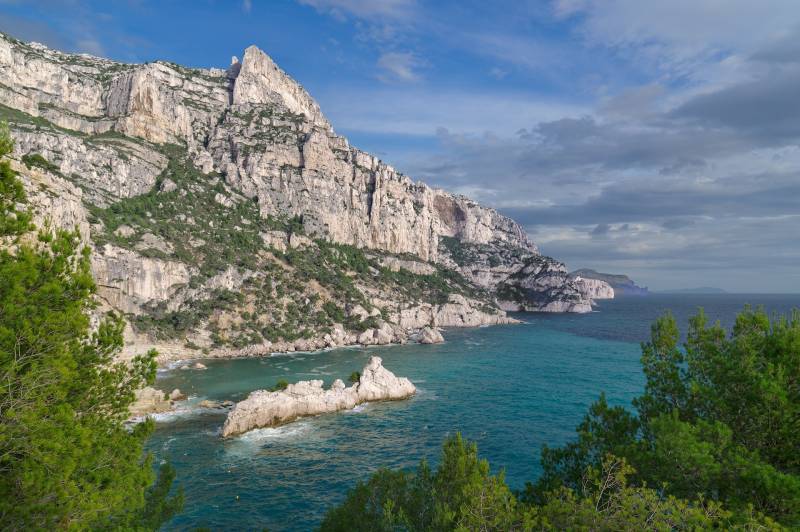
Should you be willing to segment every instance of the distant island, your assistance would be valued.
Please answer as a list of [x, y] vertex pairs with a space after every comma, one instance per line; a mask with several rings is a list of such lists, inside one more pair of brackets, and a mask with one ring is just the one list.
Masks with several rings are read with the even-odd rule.
[[661, 290], [657, 293], [670, 294], [724, 294], [728, 292], [720, 288], [712, 287], [697, 287], [695, 288], [685, 288], [681, 289]]
[[601, 273], [592, 269], [584, 268], [573, 271], [569, 274], [571, 278], [579, 277], [587, 279], [594, 279], [606, 282], [613, 288], [615, 297], [624, 296], [643, 296], [649, 294], [648, 288], [636, 285], [635, 282], [626, 275], [618, 274]]

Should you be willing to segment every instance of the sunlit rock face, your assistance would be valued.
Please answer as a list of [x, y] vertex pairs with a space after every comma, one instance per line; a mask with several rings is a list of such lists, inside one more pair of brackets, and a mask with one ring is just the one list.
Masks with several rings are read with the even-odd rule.
[[416, 393], [416, 387], [406, 378], [399, 378], [382, 366], [382, 359], [373, 355], [362, 370], [358, 381], [347, 388], [341, 379], [337, 379], [328, 390], [323, 388], [323, 380], [302, 381], [289, 385], [283, 390], [275, 391], [259, 390], [251, 393], [247, 399], [236, 404], [227, 417], [222, 430], [223, 437], [233, 436], [257, 428], [274, 426], [292, 421], [300, 417], [335, 412], [340, 410], [351, 409], [363, 402], [407, 399]]
[[573, 279], [583, 295], [590, 299], [612, 299], [615, 297], [615, 293], [614, 289], [608, 282], [597, 279], [585, 278], [578, 276]]
[[[193, 69], [166, 62], [126, 64], [86, 55], [70, 55], [0, 35], [0, 118], [9, 121], [16, 142], [14, 163], [28, 190], [38, 223], [76, 229], [94, 248], [92, 263], [105, 305], [130, 314], [149, 329], [128, 330], [128, 339], [139, 348], [152, 343], [171, 355], [190, 357], [200, 353], [180, 351], [185, 344], [199, 347], [205, 356], [247, 354], [358, 341], [366, 330], [365, 343], [397, 342], [422, 327], [478, 325], [509, 322], [502, 309], [581, 312], [591, 308], [591, 299], [603, 295], [570, 280], [562, 263], [543, 256], [518, 223], [469, 199], [416, 182], [374, 156], [351, 146], [347, 139], [337, 134], [313, 98], [262, 51], [252, 46], [226, 69]], [[316, 254], [325, 241], [367, 251], [371, 270], [361, 271], [346, 302], [320, 272], [301, 272], [283, 256], [296, 250]], [[345, 314], [299, 338], [288, 336], [289, 327], [270, 323], [270, 316], [287, 316], [287, 307], [300, 301], [316, 316], [327, 301], [334, 301]], [[247, 287], [262, 282], [270, 265], [277, 265], [296, 281], [284, 283], [294, 293], [251, 301]], [[356, 303], [376, 309], [383, 322], [348, 329]], [[200, 304], [223, 290], [244, 295], [230, 308], [209, 312]], [[241, 324], [236, 312], [254, 315], [250, 338], [233, 341], [227, 332]], [[239, 236], [258, 226], [258, 243], [239, 244]], [[409, 278], [431, 290], [407, 290]], [[445, 294], [430, 295], [443, 284], [450, 285]]]

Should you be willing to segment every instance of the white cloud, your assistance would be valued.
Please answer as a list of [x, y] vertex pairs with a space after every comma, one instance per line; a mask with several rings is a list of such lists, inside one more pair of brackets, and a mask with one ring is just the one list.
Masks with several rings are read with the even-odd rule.
[[[517, 20], [516, 5], [492, 5], [497, 18], [464, 23], [435, 16], [436, 7], [400, 0], [366, 6], [359, 0], [298, 0], [339, 18], [355, 21], [356, 32], [378, 44], [380, 79], [406, 86], [346, 86], [318, 96], [336, 127], [363, 137], [401, 139], [385, 158], [414, 178], [471, 196], [497, 207], [527, 226], [545, 251], [575, 267], [587, 266], [627, 274], [655, 288], [713, 284], [732, 290], [800, 291], [800, 235], [795, 228], [800, 217], [800, 125], [794, 93], [800, 79], [800, 11], [796, 0], [673, 0], [665, 3], [636, 0], [556, 0], [543, 16], [560, 30], [543, 34], [530, 30], [544, 19]], [[477, 86], [459, 89], [438, 82], [433, 69], [420, 84], [421, 56], [445, 61], [449, 53], [483, 60]], [[425, 55], [420, 36], [433, 34], [445, 53]], [[519, 86], [527, 77], [537, 88]], [[512, 70], [513, 78], [498, 84]]]
[[492, 67], [489, 71], [489, 75], [497, 80], [501, 80], [505, 78], [509, 73], [507, 70], [497, 67]]
[[381, 71], [378, 77], [381, 81], [388, 82], [414, 82], [420, 79], [419, 69], [425, 65], [424, 61], [420, 59], [414, 54], [410, 52], [389, 52], [381, 54], [377, 62], [377, 66]]
[[76, 50], [81, 53], [85, 53], [103, 58], [106, 54], [103, 45], [96, 39], [92, 37], [86, 37], [76, 41], [75, 46]]
[[302, 4], [313, 7], [319, 11], [343, 19], [350, 17], [366, 20], [405, 20], [411, 16], [416, 4], [415, 0], [297, 0]]
[[518, 130], [539, 122], [553, 120], [565, 116], [580, 116], [589, 110], [585, 107], [562, 103], [522, 92], [459, 91], [422, 86], [377, 88], [370, 86], [337, 86], [335, 91], [319, 93], [318, 99], [336, 128], [363, 133], [434, 136], [439, 128], [445, 127], [450, 130], [462, 134], [482, 136], [486, 132], [496, 135], [507, 136]]
[[558, 0], [553, 4], [556, 17], [575, 17], [581, 33], [590, 43], [615, 47], [662, 71], [666, 75], [688, 75], [710, 63], [717, 63], [726, 57], [752, 51], [782, 36], [800, 22], [800, 13], [796, 0], [729, 0], [725, 1], [673, 0], [666, 2], [650, 2], [638, 0]]

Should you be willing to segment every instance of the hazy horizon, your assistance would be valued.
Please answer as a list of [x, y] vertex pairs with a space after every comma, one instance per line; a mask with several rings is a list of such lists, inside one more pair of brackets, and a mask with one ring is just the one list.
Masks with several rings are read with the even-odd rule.
[[709, 286], [735, 293], [800, 293], [800, 107], [796, 103], [800, 74], [800, 5], [792, 1], [700, 3], [683, 0], [658, 5], [628, 0], [566, 0], [531, 2], [428, 2], [420, 0], [325, 0], [157, 3], [147, 0], [110, 5], [94, 1], [34, 2], [0, 2], [0, 30], [21, 39], [38, 41], [63, 51], [84, 52], [132, 63], [164, 59], [191, 66], [224, 67], [248, 46], [255, 43], [310, 91], [338, 132], [415, 179], [469, 196], [520, 221], [543, 252], [566, 263], [569, 269], [590, 268], [603, 272], [625, 274], [654, 291]]

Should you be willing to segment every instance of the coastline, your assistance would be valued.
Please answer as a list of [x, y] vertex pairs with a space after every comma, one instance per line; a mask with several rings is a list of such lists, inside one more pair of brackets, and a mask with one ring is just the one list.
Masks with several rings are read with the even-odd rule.
[[524, 322], [515, 318], [496, 315], [484, 322], [455, 325], [450, 324], [432, 327], [409, 328], [405, 329], [394, 326], [394, 333], [391, 337], [385, 336], [378, 341], [362, 342], [364, 334], [374, 330], [365, 331], [361, 333], [347, 333], [337, 338], [328, 334], [308, 339], [299, 339], [294, 341], [268, 342], [236, 349], [227, 347], [193, 349], [180, 342], [167, 342], [147, 341], [140, 337], [126, 338], [126, 347], [122, 356], [129, 358], [154, 348], [158, 353], [157, 361], [159, 369], [165, 369], [172, 365], [180, 366], [186, 363], [204, 360], [270, 357], [277, 355], [297, 353], [318, 353], [341, 348], [374, 348], [404, 345], [410, 343], [427, 344], [419, 340], [425, 328], [438, 331], [450, 328], [460, 329], [519, 324]]

